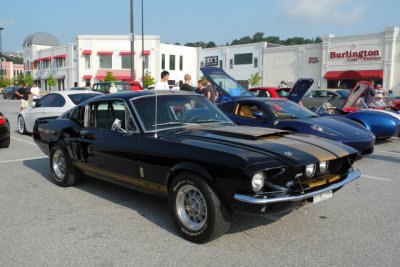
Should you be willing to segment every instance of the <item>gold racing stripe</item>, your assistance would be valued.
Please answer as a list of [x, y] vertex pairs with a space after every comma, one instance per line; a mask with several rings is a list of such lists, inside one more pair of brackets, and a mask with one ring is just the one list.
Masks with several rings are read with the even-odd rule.
[[164, 193], [167, 193], [167, 189], [166, 186], [165, 186], [133, 177], [113, 172], [108, 171], [90, 166], [80, 162], [75, 162], [74, 164], [78, 166], [79, 168], [98, 174], [118, 180], [127, 183], [137, 186], [142, 187], [147, 189]]

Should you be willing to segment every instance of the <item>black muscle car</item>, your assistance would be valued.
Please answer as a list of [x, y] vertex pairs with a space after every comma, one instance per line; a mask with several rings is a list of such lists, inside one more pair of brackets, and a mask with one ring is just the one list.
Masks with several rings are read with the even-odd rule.
[[352, 148], [334, 141], [277, 130], [236, 125], [213, 104], [203, 96], [188, 92], [152, 90], [105, 95], [91, 99], [73, 108], [56, 119], [42, 118], [36, 121], [33, 132], [34, 140], [44, 153], [50, 156], [50, 168], [55, 183], [60, 186], [72, 186], [85, 174], [139, 190], [167, 197], [172, 218], [178, 230], [183, 237], [193, 242], [201, 243], [209, 241], [225, 233], [230, 227], [229, 216], [231, 212], [264, 213], [290, 210], [305, 202], [320, 201], [331, 197], [333, 192], [360, 176], [360, 172], [352, 167], [358, 152]]

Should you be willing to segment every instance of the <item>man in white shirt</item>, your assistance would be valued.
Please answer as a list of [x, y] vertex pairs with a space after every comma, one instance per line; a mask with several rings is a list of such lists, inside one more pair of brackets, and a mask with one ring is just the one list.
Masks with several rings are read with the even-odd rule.
[[169, 87], [168, 81], [169, 77], [169, 72], [167, 71], [162, 71], [161, 76], [161, 80], [156, 83], [154, 90], [167, 90], [171, 89]]
[[40, 89], [35, 83], [31, 89], [30, 88], [30, 93], [33, 100], [35, 99], [39, 99], [40, 97]]
[[109, 92], [110, 94], [114, 93], [118, 93], [118, 90], [114, 83], [111, 83], [111, 88], [110, 86]]

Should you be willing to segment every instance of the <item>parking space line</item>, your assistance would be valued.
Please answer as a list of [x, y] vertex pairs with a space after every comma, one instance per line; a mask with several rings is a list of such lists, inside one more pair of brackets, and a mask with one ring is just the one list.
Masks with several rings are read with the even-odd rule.
[[30, 160], [34, 160], [39, 159], [48, 158], [48, 156], [43, 156], [39, 157], [34, 157], [30, 158], [16, 159], [12, 160], [0, 161], [0, 164], [7, 163], [16, 162]]
[[32, 142], [21, 139], [15, 137], [11, 137], [11, 139], [26, 143], [33, 145], [37, 145], [33, 142]]
[[385, 178], [380, 177], [372, 176], [362, 174], [361, 176], [365, 178], [377, 180], [381, 181], [390, 182], [393, 180]]

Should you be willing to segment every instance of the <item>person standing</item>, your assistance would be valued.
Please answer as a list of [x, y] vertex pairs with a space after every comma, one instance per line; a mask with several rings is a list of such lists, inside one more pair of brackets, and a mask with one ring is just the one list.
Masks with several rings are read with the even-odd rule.
[[154, 90], [170, 90], [168, 82], [169, 78], [169, 72], [167, 71], [162, 71], [161, 74], [161, 80], [156, 83]]
[[196, 93], [204, 96], [207, 97], [207, 93], [204, 86], [203, 81], [204, 80], [198, 80], [198, 88], [196, 89], [195, 90]]
[[27, 85], [25, 82], [22, 87], [15, 91], [16, 95], [18, 95], [19, 96], [21, 100], [20, 111], [29, 107], [29, 103], [28, 100], [30, 92], [28, 90]]
[[32, 99], [32, 100], [39, 99], [40, 97], [40, 88], [35, 84], [34, 84], [30, 91], [30, 92]]
[[111, 83], [111, 85], [109, 91], [110, 94], [114, 93], [118, 93], [118, 90], [116, 86], [115, 87], [115, 83]]
[[181, 91], [185, 91], [194, 92], [195, 90], [195, 88], [190, 85], [191, 79], [191, 78], [190, 74], [185, 74], [184, 77], [184, 82], [181, 86], [180, 89]]
[[206, 97], [213, 102], [215, 102], [218, 96], [218, 92], [217, 91], [212, 84], [211, 81], [207, 80], [206, 83], [207, 83], [206, 90], [207, 93]]
[[375, 95], [376, 93], [374, 86], [374, 81], [372, 80], [371, 79], [370, 84], [365, 90], [363, 96], [364, 94], [364, 100], [368, 107], [370, 107], [374, 106]]

